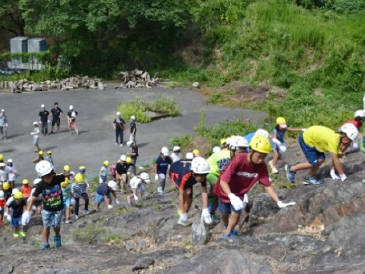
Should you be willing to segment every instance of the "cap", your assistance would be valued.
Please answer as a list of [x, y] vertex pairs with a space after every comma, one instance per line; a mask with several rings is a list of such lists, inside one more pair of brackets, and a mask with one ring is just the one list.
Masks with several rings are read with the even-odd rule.
[[130, 119], [135, 120], [136, 119], [134, 115], [132, 115]]
[[13, 163], [13, 160], [11, 159], [9, 159], [8, 158], [7, 163]]
[[43, 104], [42, 103], [41, 108], [44, 108], [46, 106]]
[[118, 116], [122, 114], [119, 112], [117, 112], [116, 115], [118, 115]]

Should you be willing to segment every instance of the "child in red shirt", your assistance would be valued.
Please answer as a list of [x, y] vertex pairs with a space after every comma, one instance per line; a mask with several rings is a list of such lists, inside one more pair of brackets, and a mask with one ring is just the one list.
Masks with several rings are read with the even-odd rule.
[[239, 218], [243, 208], [247, 205], [248, 199], [246, 194], [255, 183], [258, 182], [264, 186], [267, 192], [277, 204], [279, 208], [283, 208], [289, 205], [293, 205], [296, 203], [284, 203], [280, 201], [276, 193], [269, 180], [268, 171], [264, 159], [271, 150], [271, 146], [268, 138], [263, 136], [256, 136], [251, 139], [250, 144], [251, 151], [248, 153], [241, 153], [235, 156], [225, 170], [220, 176], [218, 182], [215, 186], [213, 192], [219, 197], [219, 205], [218, 207], [222, 214], [222, 219], [226, 227], [226, 231], [223, 237], [236, 237], [237, 233], [234, 229], [239, 222]]
[[3, 224], [4, 208], [6, 203], [6, 201], [4, 193], [1, 189], [0, 191], [0, 225], [4, 225]]
[[26, 202], [28, 198], [29, 198], [31, 194], [32, 188], [33, 187], [29, 186], [29, 181], [28, 179], [24, 179], [22, 183], [23, 184], [22, 189], [23, 198]]

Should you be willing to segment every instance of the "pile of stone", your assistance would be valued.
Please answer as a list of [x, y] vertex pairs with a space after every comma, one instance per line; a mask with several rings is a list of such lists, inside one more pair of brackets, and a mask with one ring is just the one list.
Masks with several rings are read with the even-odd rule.
[[121, 75], [122, 79], [122, 83], [119, 85], [115, 87], [115, 89], [120, 88], [150, 88], [158, 85], [160, 79], [156, 77], [158, 73], [157, 73], [151, 78], [150, 74], [146, 71], [144, 72], [140, 70], [136, 69], [132, 71], [123, 71], [118, 74]]
[[95, 78], [90, 78], [87, 76], [76, 76], [60, 80], [48, 80], [43, 82], [37, 83], [33, 81], [30, 81], [26, 79], [22, 79], [18, 81], [6, 81], [0, 82], [0, 89], [10, 89], [12, 93], [17, 93], [35, 91], [45, 91], [50, 89], [67, 90], [77, 89], [80, 88], [104, 90], [106, 86], [101, 79]]

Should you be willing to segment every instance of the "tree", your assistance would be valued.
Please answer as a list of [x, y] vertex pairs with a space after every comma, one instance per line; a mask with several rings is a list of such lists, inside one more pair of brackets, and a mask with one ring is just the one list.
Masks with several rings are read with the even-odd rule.
[[4, 30], [17, 36], [23, 36], [24, 34], [25, 27], [25, 23], [22, 17], [22, 10], [19, 8], [18, 1], [14, 0], [1, 0], [0, 3], [0, 28]]

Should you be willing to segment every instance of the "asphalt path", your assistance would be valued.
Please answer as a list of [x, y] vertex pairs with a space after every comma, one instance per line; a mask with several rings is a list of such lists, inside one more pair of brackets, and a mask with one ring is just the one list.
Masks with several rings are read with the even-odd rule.
[[[174, 97], [178, 103], [181, 115], [177, 117], [160, 119], [146, 124], [137, 123], [137, 140], [139, 148], [139, 156], [137, 164], [144, 165], [152, 162], [159, 152], [162, 146], [169, 145], [169, 137], [177, 136], [185, 134], [194, 134], [193, 128], [198, 123], [201, 107], [205, 109], [205, 121], [207, 126], [226, 120], [230, 120], [250, 118], [255, 123], [267, 117], [266, 113], [236, 108], [228, 108], [205, 104], [206, 98], [202, 95], [191, 90], [183, 88], [168, 89], [164, 88], [140, 89], [118, 89], [108, 88], [104, 91], [88, 90], [30, 92], [19, 94], [0, 93], [0, 109], [5, 108], [9, 123], [7, 140], [0, 140], [0, 151], [4, 156], [5, 160], [12, 158], [19, 173], [17, 184], [24, 178], [34, 179], [36, 175], [32, 160], [37, 157], [33, 143], [33, 138], [30, 134], [33, 128], [32, 123], [37, 120], [41, 104], [45, 104], [48, 111], [52, 109], [53, 103], [57, 101], [64, 113], [61, 119], [61, 133], [40, 137], [39, 145], [44, 151], [52, 150], [56, 171], [61, 171], [64, 164], [69, 164], [75, 172], [80, 165], [86, 165], [88, 178], [96, 176], [104, 160], [107, 159], [113, 163], [124, 153], [130, 150], [126, 147], [115, 146], [115, 135], [112, 124], [119, 103], [130, 101], [138, 97], [148, 101], [152, 101], [164, 95]], [[66, 114], [71, 103], [79, 114], [78, 123], [80, 136], [70, 135], [67, 128]], [[124, 140], [129, 141], [129, 123], [124, 132]]]

